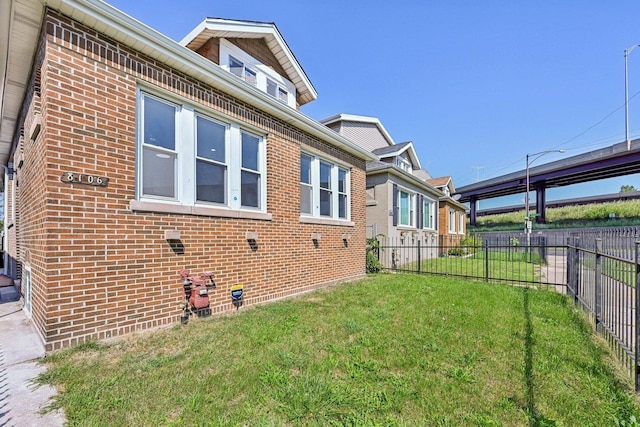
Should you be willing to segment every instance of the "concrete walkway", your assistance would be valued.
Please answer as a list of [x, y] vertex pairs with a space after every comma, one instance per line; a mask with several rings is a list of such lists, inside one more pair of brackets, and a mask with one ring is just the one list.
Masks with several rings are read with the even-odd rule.
[[63, 426], [65, 422], [63, 411], [55, 411], [44, 414], [40, 414], [41, 410], [51, 403], [51, 398], [56, 392], [54, 388], [49, 386], [39, 386], [32, 381], [41, 373], [45, 371], [45, 367], [37, 362], [45, 356], [44, 347], [32, 323], [24, 313], [18, 294], [13, 286], [6, 286], [6, 276], [0, 276], [0, 427], [43, 426], [52, 427]]

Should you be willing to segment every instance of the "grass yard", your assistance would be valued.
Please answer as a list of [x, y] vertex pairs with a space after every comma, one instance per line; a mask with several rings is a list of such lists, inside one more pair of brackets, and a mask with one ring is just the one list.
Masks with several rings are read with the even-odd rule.
[[[535, 224], [536, 229], [605, 227], [618, 226], [635, 226], [640, 224], [640, 200], [621, 201], [582, 205], [565, 206], [558, 208], [547, 208], [546, 213], [547, 224], [541, 225]], [[524, 209], [516, 212], [483, 216], [479, 216], [476, 221], [476, 227], [467, 227], [470, 232], [509, 230], [522, 230], [524, 221], [525, 213]], [[614, 218], [609, 217], [614, 214]]]
[[[540, 280], [539, 269], [541, 262], [538, 253], [530, 254], [525, 253], [523, 248], [518, 251], [489, 251], [479, 250], [462, 257], [451, 256], [421, 260], [421, 272], [426, 273], [450, 274], [454, 275], [483, 278], [487, 275], [487, 265], [490, 279], [515, 281], [534, 282]], [[417, 262], [399, 268], [411, 271], [417, 271]]]
[[229, 316], [193, 320], [187, 325], [133, 336], [107, 344], [89, 343], [45, 358], [49, 368], [39, 381], [58, 386], [57, 404], [64, 408], [70, 426], [159, 426], [333, 426], [628, 426], [640, 413], [629, 384], [614, 377], [604, 345], [592, 335], [580, 312], [564, 297], [553, 292], [438, 277], [397, 274], [382, 274], [292, 299], [244, 310]]

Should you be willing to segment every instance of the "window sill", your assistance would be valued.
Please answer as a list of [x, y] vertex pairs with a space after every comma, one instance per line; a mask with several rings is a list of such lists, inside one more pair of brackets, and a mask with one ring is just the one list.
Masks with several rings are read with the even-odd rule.
[[334, 219], [313, 217], [305, 216], [300, 216], [300, 223], [325, 225], [336, 226], [354, 227], [355, 223], [350, 221], [344, 220], [338, 220]]
[[133, 200], [130, 203], [130, 211], [138, 211], [162, 213], [182, 214], [204, 216], [234, 218], [263, 220], [268, 221], [272, 221], [272, 214], [268, 213], [246, 210], [234, 210], [208, 206], [190, 206], [159, 202]]

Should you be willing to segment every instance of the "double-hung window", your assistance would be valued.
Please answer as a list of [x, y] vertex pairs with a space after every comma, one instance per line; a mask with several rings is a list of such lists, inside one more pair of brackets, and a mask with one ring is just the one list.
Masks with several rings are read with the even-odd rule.
[[229, 68], [231, 72], [235, 75], [248, 82], [254, 85], [257, 85], [257, 73], [250, 68], [245, 65], [242, 61], [236, 58], [229, 54]]
[[455, 233], [456, 231], [455, 223], [456, 221], [455, 211], [453, 209], [449, 209], [449, 226], [448, 228], [450, 233]]
[[261, 200], [261, 183], [262, 177], [261, 168], [261, 138], [241, 130], [241, 150], [242, 154], [241, 159], [241, 205], [245, 207], [260, 208]]
[[349, 182], [349, 170], [342, 166], [310, 154], [302, 153], [300, 157], [300, 207], [302, 215], [348, 220], [350, 215], [349, 208], [350, 189]]
[[458, 219], [458, 233], [460, 234], [464, 234], [464, 225], [466, 221], [466, 216], [464, 212], [459, 212]]
[[286, 104], [296, 109], [296, 89], [294, 84], [284, 76], [275, 71], [272, 67], [259, 61], [226, 39], [220, 38], [220, 66], [240, 78], [285, 104]]
[[408, 160], [401, 156], [396, 157], [396, 165], [403, 170], [407, 172], [412, 173], [412, 166], [409, 160]]
[[142, 122], [140, 138], [142, 142], [142, 195], [173, 200], [178, 199], [177, 186], [178, 149], [177, 145], [178, 133], [178, 118], [180, 109], [177, 105], [146, 95], [142, 99]]
[[208, 118], [204, 116], [196, 115], [196, 142], [197, 146], [196, 155], [196, 200], [206, 202], [225, 204], [227, 200], [226, 190], [228, 181], [227, 148], [226, 149], [227, 134], [229, 133], [228, 126]]
[[398, 190], [398, 201], [399, 217], [398, 225], [405, 226], [414, 226], [415, 222], [414, 218], [415, 206], [415, 194], [409, 192], [404, 190]]
[[236, 123], [211, 117], [189, 105], [169, 101], [141, 91], [139, 97], [139, 114], [138, 127], [140, 159], [139, 166], [138, 199], [150, 201], [161, 201], [190, 206], [209, 206], [221, 208], [265, 211], [266, 199], [265, 171], [266, 167], [264, 137], [243, 128]]
[[433, 207], [433, 203], [430, 199], [423, 199], [422, 216], [423, 221], [422, 223], [424, 229], [433, 229], [432, 219], [433, 211], [432, 213]]

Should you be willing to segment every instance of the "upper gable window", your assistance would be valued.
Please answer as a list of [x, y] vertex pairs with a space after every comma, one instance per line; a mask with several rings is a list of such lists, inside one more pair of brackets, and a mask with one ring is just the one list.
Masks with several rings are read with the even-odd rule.
[[244, 65], [244, 63], [230, 55], [229, 58], [229, 68], [232, 73], [237, 76], [254, 85], [258, 84], [257, 83], [257, 73]]
[[296, 93], [295, 86], [287, 79], [276, 72], [270, 67], [262, 63], [225, 39], [220, 39], [220, 66], [238, 77], [255, 86], [259, 89], [293, 108], [296, 108]]
[[406, 172], [412, 173], [413, 168], [410, 161], [406, 159], [399, 155], [396, 159], [396, 165]]

